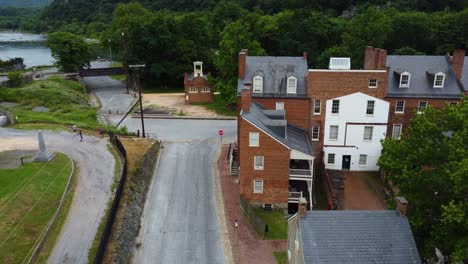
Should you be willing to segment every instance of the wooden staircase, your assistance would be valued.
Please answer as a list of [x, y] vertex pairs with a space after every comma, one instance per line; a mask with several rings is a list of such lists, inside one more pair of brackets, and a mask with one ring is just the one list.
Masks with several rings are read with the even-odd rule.
[[231, 149], [233, 150], [232, 151], [230, 161], [230, 174], [233, 175], [238, 175], [239, 166], [238, 155], [238, 149], [239, 148], [235, 147]]

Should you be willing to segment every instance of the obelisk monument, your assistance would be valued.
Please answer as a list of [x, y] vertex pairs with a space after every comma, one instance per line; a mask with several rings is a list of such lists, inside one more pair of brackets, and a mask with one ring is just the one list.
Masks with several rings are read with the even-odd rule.
[[38, 131], [38, 135], [39, 149], [33, 161], [40, 162], [47, 162], [51, 160], [54, 156], [52, 153], [50, 153], [46, 147], [43, 135], [42, 136], [42, 131]]

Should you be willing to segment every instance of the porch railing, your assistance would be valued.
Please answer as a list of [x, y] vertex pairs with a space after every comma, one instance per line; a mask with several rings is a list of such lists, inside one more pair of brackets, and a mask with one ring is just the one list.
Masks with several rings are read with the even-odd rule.
[[308, 179], [306, 180], [312, 179], [312, 172], [311, 170], [303, 169], [290, 169], [290, 177], [292, 177], [300, 179]]
[[297, 192], [291, 191], [289, 192], [289, 196], [288, 198], [289, 202], [293, 202], [298, 203], [300, 198], [304, 197], [303, 196], [303, 192]]

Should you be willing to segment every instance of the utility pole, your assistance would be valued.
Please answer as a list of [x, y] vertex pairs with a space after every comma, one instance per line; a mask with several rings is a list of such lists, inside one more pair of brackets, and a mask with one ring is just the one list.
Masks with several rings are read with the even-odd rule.
[[110, 56], [110, 60], [112, 63], [112, 52], [111, 45], [111, 41], [112, 40], [108, 39], [109, 46]]
[[127, 94], [129, 94], [129, 73], [128, 66], [129, 68], [128, 61], [128, 50], [125, 33], [123, 32], [120, 34], [122, 35], [124, 58], [123, 65], [126, 78], [126, 86]]
[[135, 68], [136, 70], [136, 74], [135, 78], [137, 87], [139, 94], [140, 113], [141, 123], [142, 129], [142, 133], [144, 139], [146, 137], [144, 125], [144, 118], [142, 102], [142, 98], [139, 73], [139, 68], [143, 68], [147, 65], [143, 64], [141, 65], [129, 65], [129, 68]]

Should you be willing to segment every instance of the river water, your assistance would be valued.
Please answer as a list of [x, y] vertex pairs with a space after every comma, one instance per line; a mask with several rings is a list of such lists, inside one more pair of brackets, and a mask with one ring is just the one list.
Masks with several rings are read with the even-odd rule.
[[24, 63], [26, 67], [30, 67], [42, 65], [53, 65], [54, 61], [52, 57], [50, 49], [46, 47], [45, 43], [46, 39], [45, 35], [36, 34], [32, 34], [17, 32], [8, 32], [0, 31], [0, 60], [7, 60], [11, 58], [20, 57], [24, 58]]

